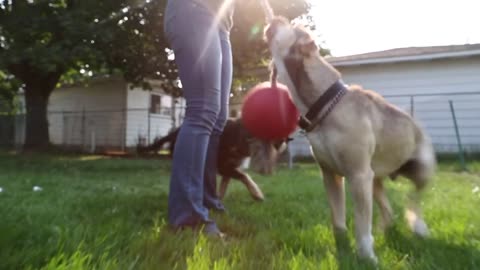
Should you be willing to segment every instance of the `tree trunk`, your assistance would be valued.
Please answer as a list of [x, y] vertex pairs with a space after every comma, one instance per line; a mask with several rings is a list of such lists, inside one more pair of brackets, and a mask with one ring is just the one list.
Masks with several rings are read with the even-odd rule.
[[49, 136], [49, 132], [47, 114], [47, 109], [49, 96], [55, 88], [64, 70], [60, 68], [52, 72], [45, 73], [29, 65], [28, 62], [8, 66], [9, 71], [17, 78], [24, 83], [25, 87], [26, 117], [26, 135], [24, 145], [24, 150], [44, 150], [50, 145]]
[[26, 85], [25, 91], [26, 107], [26, 135], [24, 147], [25, 150], [45, 150], [50, 145], [47, 113], [48, 99], [53, 89], [46, 89], [47, 85]]

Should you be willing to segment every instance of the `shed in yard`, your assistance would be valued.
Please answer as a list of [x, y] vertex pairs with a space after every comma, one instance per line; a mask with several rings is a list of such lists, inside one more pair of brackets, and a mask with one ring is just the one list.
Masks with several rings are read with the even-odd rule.
[[[165, 135], [172, 129], [179, 126], [183, 119], [185, 103], [183, 98], [175, 98], [165, 93], [161, 88], [159, 82], [151, 81], [152, 90], [146, 90], [138, 88], [131, 88], [129, 84], [120, 77], [95, 78], [87, 86], [80, 84], [62, 87], [54, 90], [50, 97], [48, 107], [48, 116], [50, 140], [52, 144], [63, 147], [93, 152], [104, 151], [127, 151], [135, 148], [139, 142], [145, 144], [153, 141], [156, 137]], [[17, 126], [17, 130], [24, 130], [24, 127]], [[16, 125], [25, 125], [22, 121]], [[21, 136], [20, 131], [17, 137]]]

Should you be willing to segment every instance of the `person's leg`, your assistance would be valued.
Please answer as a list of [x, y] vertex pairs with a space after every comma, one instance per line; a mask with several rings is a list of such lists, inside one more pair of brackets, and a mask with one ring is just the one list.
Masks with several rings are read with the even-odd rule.
[[204, 34], [212, 26], [213, 16], [206, 8], [187, 0], [178, 0], [168, 2], [165, 23], [165, 31], [174, 52], [187, 105], [185, 117], [177, 139], [173, 156], [173, 160], [168, 207], [169, 222], [173, 227], [180, 228], [186, 226], [200, 226], [205, 224], [205, 231], [215, 233], [219, 231], [215, 224], [208, 216], [208, 210], [203, 206], [204, 183], [203, 177], [209, 139], [218, 117], [221, 108], [220, 104], [221, 94], [221, 47], [219, 37], [215, 36], [207, 41]]
[[220, 112], [210, 137], [205, 168], [205, 172], [204, 179], [205, 183], [204, 190], [204, 205], [208, 208], [223, 212], [225, 209], [218, 196], [217, 189], [217, 183], [216, 179], [217, 169], [218, 149], [220, 138], [226, 123], [228, 117], [229, 107], [229, 99], [232, 81], [232, 57], [231, 46], [228, 33], [226, 31], [220, 30], [220, 37], [222, 54], [221, 87]]

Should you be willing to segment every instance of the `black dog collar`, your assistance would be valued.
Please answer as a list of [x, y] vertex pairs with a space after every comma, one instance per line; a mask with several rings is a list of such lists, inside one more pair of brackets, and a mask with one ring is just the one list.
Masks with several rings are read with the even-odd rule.
[[[329, 114], [347, 91], [346, 87], [341, 80], [339, 80], [329, 87], [325, 93], [319, 97], [313, 105], [309, 109], [305, 116], [301, 116], [298, 124], [301, 128], [307, 132], [311, 131], [314, 127], [322, 122]], [[328, 105], [328, 106], [325, 112], [320, 116], [317, 115]]]

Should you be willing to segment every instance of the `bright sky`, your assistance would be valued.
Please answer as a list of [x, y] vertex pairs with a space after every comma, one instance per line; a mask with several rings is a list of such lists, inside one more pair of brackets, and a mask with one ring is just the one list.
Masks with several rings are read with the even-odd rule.
[[317, 25], [317, 32], [335, 57], [339, 56], [404, 47], [446, 45], [472, 43], [480, 43], [480, 0], [375, 0], [310, 0], [313, 4], [312, 13]]

